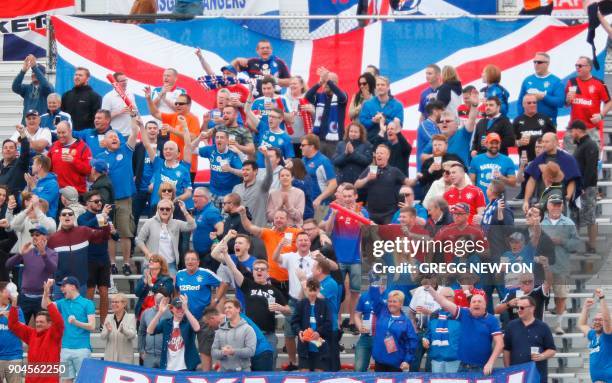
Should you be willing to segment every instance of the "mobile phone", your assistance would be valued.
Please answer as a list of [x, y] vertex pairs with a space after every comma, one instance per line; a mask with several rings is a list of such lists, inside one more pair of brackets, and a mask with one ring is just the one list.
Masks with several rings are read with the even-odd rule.
[[54, 121], [54, 125], [58, 125], [61, 121], [61, 117], [58, 115], [59, 116], [55, 116]]

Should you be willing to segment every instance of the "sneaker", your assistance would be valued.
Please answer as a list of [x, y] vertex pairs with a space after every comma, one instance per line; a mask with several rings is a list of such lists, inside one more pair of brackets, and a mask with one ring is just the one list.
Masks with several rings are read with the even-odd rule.
[[117, 286], [113, 285], [108, 289], [108, 294], [118, 294]]
[[130, 276], [132, 273], [131, 269], [129, 264], [124, 264], [122, 269], [122, 273], [126, 276]]
[[564, 335], [565, 333], [565, 331], [560, 327], [562, 326], [558, 325], [553, 329], [553, 332], [557, 335]]
[[350, 326], [349, 322], [349, 318], [345, 318], [342, 322], [340, 326], [340, 329], [343, 330], [348, 330]]
[[111, 264], [111, 274], [115, 275], [119, 274], [118, 269], [116, 265], [117, 264]]
[[282, 369], [285, 371], [294, 371], [298, 370], [298, 367], [292, 363], [290, 363], [285, 367]]
[[350, 324], [348, 327], [348, 332], [354, 335], [359, 335], [359, 330], [356, 326], [355, 324]]

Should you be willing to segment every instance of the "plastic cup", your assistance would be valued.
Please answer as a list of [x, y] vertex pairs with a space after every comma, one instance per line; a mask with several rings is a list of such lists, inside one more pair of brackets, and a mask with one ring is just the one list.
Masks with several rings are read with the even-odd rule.
[[378, 169], [379, 168], [375, 165], [370, 165], [369, 168], [369, 172], [373, 174], [376, 174]]
[[531, 352], [531, 356], [532, 355], [541, 353], [539, 351], [539, 347], [530, 347]]
[[288, 241], [288, 242], [292, 242], [293, 237], [293, 233], [289, 232], [285, 232], [287, 233], [284, 233], [284, 239]]
[[435, 157], [434, 158], [434, 164], [441, 164], [442, 162], [442, 157], [438, 156], [437, 156]]

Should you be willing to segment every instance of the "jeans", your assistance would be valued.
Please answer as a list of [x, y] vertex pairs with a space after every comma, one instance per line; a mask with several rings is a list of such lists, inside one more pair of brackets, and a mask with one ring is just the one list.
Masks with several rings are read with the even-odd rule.
[[83, 360], [90, 357], [91, 352], [88, 348], [78, 349], [70, 349], [62, 348], [60, 355], [60, 360], [66, 367], [65, 373], [62, 377], [62, 379], [74, 379], [77, 375], [81, 367]]
[[473, 365], [466, 364], [462, 362], [460, 363], [459, 372], [483, 372], [483, 367], [485, 366]]
[[359, 339], [355, 346], [355, 359], [354, 363], [356, 372], [365, 372], [368, 370], [370, 362], [373, 344], [373, 337], [370, 335], [362, 334]]
[[178, 0], [175, 4], [174, 14], [181, 14], [197, 16], [201, 16], [203, 13], [203, 6], [201, 1], [195, 2], [185, 2]]
[[150, 193], [146, 191], [138, 191], [132, 198], [132, 212], [134, 220], [135, 227], [137, 232], [139, 219], [143, 214], [148, 217], [150, 216], [150, 208], [149, 203], [150, 197]]
[[273, 370], [276, 366], [278, 354], [277, 347], [278, 343], [278, 339], [274, 331], [270, 332], [265, 332], [264, 334], [268, 342], [271, 346], [273, 349], [272, 366]]
[[460, 364], [460, 360], [452, 361], [438, 361], [432, 360], [431, 363], [432, 369], [432, 373], [454, 373], [458, 372]]
[[251, 371], [274, 371], [274, 366], [273, 359], [274, 353], [270, 351], [265, 351], [258, 355], [251, 357]]
[[156, 356], [153, 354], [145, 354], [145, 355], [143, 359], [143, 366], [149, 368], [159, 368], [160, 366], [160, 360], [161, 356]]

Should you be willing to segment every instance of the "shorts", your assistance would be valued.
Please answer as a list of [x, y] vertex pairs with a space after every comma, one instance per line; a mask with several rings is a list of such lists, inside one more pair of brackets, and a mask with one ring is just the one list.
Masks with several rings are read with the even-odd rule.
[[88, 274], [87, 287], [92, 288], [98, 286], [110, 287], [111, 285], [110, 280], [111, 272], [110, 270], [111, 266], [109, 262], [102, 263], [100, 262], [90, 260], [88, 263]]
[[293, 330], [291, 324], [291, 319], [296, 310], [296, 306], [298, 302], [297, 300], [293, 298], [289, 298], [288, 303], [288, 305], [291, 309], [291, 314], [287, 315], [285, 315], [285, 322], [283, 327], [284, 337], [287, 338], [293, 338], [297, 336], [297, 335]]
[[61, 348], [60, 359], [61, 363], [65, 365], [65, 372], [62, 376], [62, 379], [74, 379], [77, 375], [85, 358], [89, 358], [91, 354], [90, 350], [86, 348], [80, 349], [71, 349]]
[[361, 284], [362, 278], [361, 271], [362, 273], [361, 263], [349, 264], [339, 263], [339, 268], [342, 275], [342, 282], [345, 282], [347, 272], [349, 275], [349, 287], [352, 292], [360, 292], [361, 288]]
[[596, 222], [597, 194], [597, 187], [592, 186], [584, 189], [583, 193], [580, 197], [581, 201], [581, 208], [579, 211], [579, 225], [594, 225]]
[[301, 371], [303, 369], [311, 371], [319, 370], [326, 371], [330, 371], [329, 362], [328, 358], [322, 353], [318, 352], [312, 352], [308, 351], [308, 357], [304, 357], [300, 355], [298, 359], [298, 367]]
[[215, 336], [215, 330], [207, 326], [203, 320], [199, 321], [201, 329], [197, 334], [198, 347], [199, 353], [204, 355], [211, 356], [211, 351]]
[[131, 197], [115, 201], [114, 218], [114, 224], [117, 230], [118, 234], [120, 238], [129, 238], [133, 237], [135, 232], [134, 223], [132, 212], [132, 201]]
[[567, 298], [569, 295], [568, 281], [566, 277], [558, 274], [553, 274], [553, 279], [552, 290], [555, 298]]

